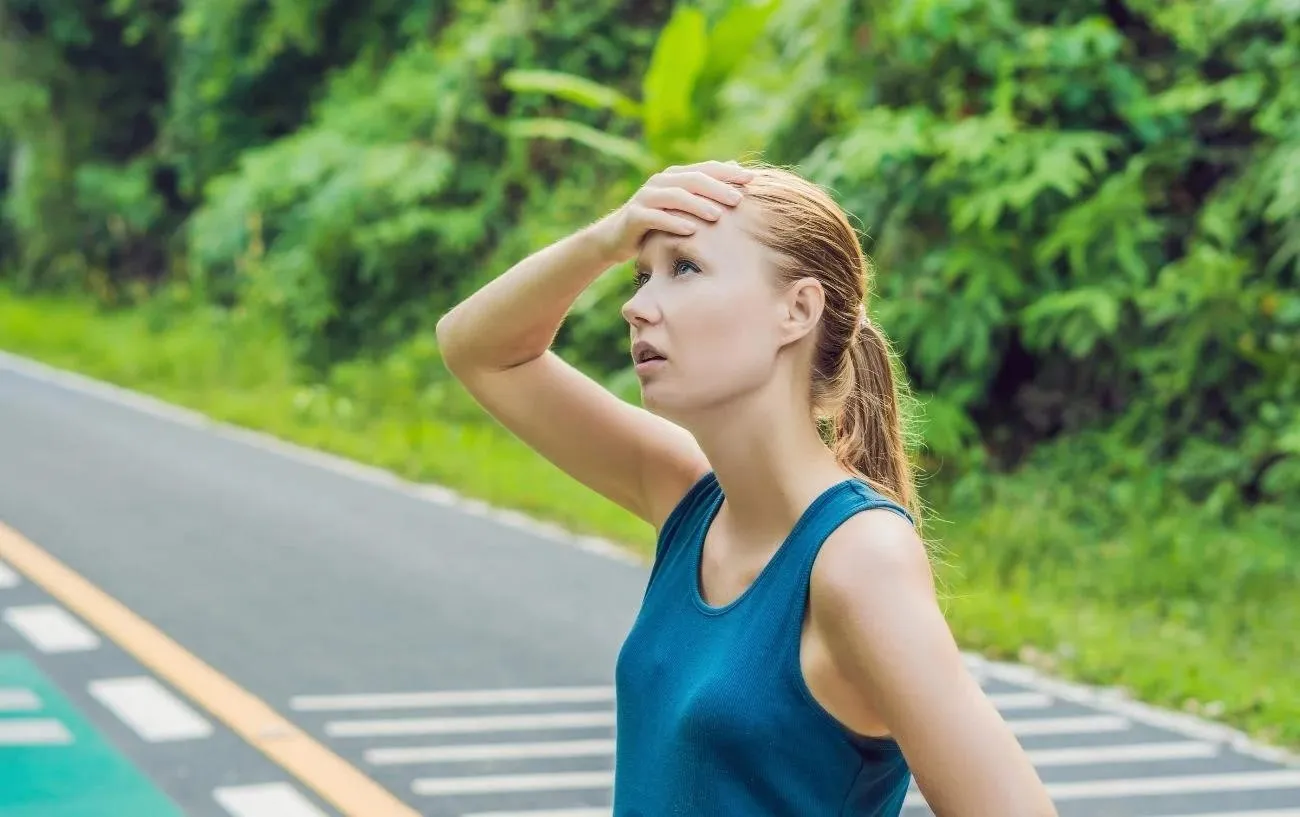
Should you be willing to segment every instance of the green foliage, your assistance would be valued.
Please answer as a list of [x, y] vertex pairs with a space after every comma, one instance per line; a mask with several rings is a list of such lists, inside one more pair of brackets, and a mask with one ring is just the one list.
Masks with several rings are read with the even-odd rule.
[[678, 5], [658, 36], [641, 87], [641, 101], [635, 101], [614, 88], [580, 76], [547, 70], [515, 69], [501, 77], [504, 87], [518, 94], [541, 93], [597, 110], [608, 109], [638, 125], [639, 139], [616, 136], [577, 121], [555, 118], [516, 118], [509, 123], [509, 132], [516, 137], [572, 140], [624, 161], [643, 174], [653, 173], [667, 164], [691, 162], [699, 153], [698, 139], [710, 116], [714, 96], [731, 75], [741, 69], [777, 4], [776, 0], [765, 0], [760, 4], [741, 2], [729, 6], [710, 29], [704, 10], [687, 4]]
[[232, 168], [243, 150], [264, 145], [297, 129], [309, 119], [312, 105], [327, 95], [329, 74], [356, 64], [380, 66], [435, 25], [443, 5], [429, 0], [378, 0], [360, 5], [336, 0], [185, 0], [174, 21], [178, 49], [166, 117], [168, 150], [182, 187], [190, 196], [199, 197], [206, 181]]
[[[363, 59], [335, 75], [305, 124], [292, 134], [263, 146], [245, 149], [233, 171], [212, 179], [189, 225], [191, 273], [197, 285], [217, 296], [281, 315], [299, 358], [322, 367], [366, 349], [384, 348], [413, 333], [483, 272], [480, 265], [502, 240], [503, 227], [518, 219], [519, 192], [538, 188], [536, 157], [505, 137], [496, 82], [506, 62], [519, 60], [535, 49], [551, 50], [570, 32], [539, 17], [532, 3], [517, 1], [505, 3], [461, 3], [457, 15], [430, 40], [413, 42], [383, 64]], [[596, 16], [590, 3], [578, 21], [597, 30], [611, 26], [615, 3], [607, 3]], [[588, 44], [593, 59], [609, 43], [600, 35]], [[592, 93], [580, 83], [570, 83], [569, 94]]]
[[[646, 174], [668, 163], [755, 153], [799, 168], [832, 189], [859, 220], [880, 272], [876, 313], [902, 350], [930, 463], [982, 468], [1017, 462], [1044, 439], [1107, 427], [1193, 497], [1227, 513], [1237, 503], [1275, 502], [1295, 491], [1300, 410], [1300, 14], [1291, 3], [1210, 0], [885, 2], [869, 8], [842, 0], [709, 0], [655, 3], [383, 0], [360, 7], [340, 0], [0, 1], [1, 265], [20, 287], [85, 288], [107, 303], [133, 301], [145, 284], [184, 281], [200, 299], [242, 307], [281, 323], [295, 358], [319, 369], [418, 337], [445, 305], [513, 261], [614, 205]], [[565, 353], [633, 399], [618, 309], [626, 283], [616, 271], [586, 292], [560, 336]]]
[[148, 148], [158, 129], [153, 104], [165, 90], [167, 38], [163, 16], [128, 0], [104, 3], [87, 0], [7, 0], [0, 4], [0, 142], [8, 143], [10, 168], [1, 213], [13, 240], [2, 260], [16, 271], [20, 285], [67, 286], [84, 283], [103, 290], [111, 279], [155, 278], [165, 273], [168, 232], [176, 227], [154, 179], [155, 165]]
[[1300, 383], [1300, 327], [1294, 307], [1300, 267], [1300, 202], [1294, 169], [1300, 145], [1300, 13], [1285, 4], [1198, 2], [1108, 4], [1080, 1], [1046, 5], [1002, 2], [889, 3], [866, 16], [843, 3], [840, 20], [852, 37], [834, 59], [857, 70], [861, 83], [828, 84], [801, 102], [804, 120], [823, 123], [803, 167], [838, 192], [876, 238], [872, 250], [882, 270], [880, 315], [900, 344], [918, 389], [957, 401], [1003, 455], [1018, 456], [1032, 440], [1113, 423], [1152, 461], [1174, 458], [1173, 477], [1199, 498], [1281, 499], [1264, 477], [1286, 459], [1296, 411], [1263, 417], [1261, 406], [1295, 406]]

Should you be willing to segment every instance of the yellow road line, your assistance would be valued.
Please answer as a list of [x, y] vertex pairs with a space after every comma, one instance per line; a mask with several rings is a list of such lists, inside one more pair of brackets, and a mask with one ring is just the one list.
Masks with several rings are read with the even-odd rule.
[[186, 650], [161, 631], [15, 531], [0, 523], [0, 557], [143, 664], [327, 801], [348, 817], [419, 817], [419, 813], [275, 711], [270, 706]]

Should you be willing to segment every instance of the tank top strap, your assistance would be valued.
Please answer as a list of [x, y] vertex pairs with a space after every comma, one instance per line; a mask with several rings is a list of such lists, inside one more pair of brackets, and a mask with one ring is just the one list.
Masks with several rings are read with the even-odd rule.
[[710, 470], [703, 475], [690, 487], [670, 513], [661, 527], [657, 538], [655, 552], [646, 586], [647, 590], [669, 563], [679, 561], [684, 558], [683, 551], [687, 550], [686, 544], [694, 540], [702, 527], [707, 525], [722, 498], [721, 489], [714, 472]]
[[791, 547], [791, 560], [784, 574], [787, 581], [780, 591], [791, 603], [786, 606], [793, 620], [787, 623], [787, 633], [793, 626], [794, 640], [797, 647], [807, 602], [813, 566], [822, 546], [832, 533], [853, 516], [867, 510], [884, 509], [894, 512], [914, 525], [916, 521], [904, 507], [884, 496], [859, 479], [850, 479], [829, 488], [809, 508], [789, 543]]
[[898, 514], [911, 523], [915, 522], [905, 508], [884, 496], [859, 479], [847, 479], [828, 488], [808, 507], [791, 533], [791, 549], [797, 552], [796, 558], [802, 568], [808, 569], [826, 539], [847, 520], [859, 512], [883, 507]]

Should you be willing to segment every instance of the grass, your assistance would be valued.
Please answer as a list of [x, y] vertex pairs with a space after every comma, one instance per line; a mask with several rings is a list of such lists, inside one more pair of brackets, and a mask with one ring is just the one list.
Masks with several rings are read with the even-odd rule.
[[[1294, 635], [1300, 620], [1299, 514], [1274, 507], [1227, 522], [1166, 491], [1156, 470], [1146, 480], [1110, 481], [1090, 459], [1099, 448], [1087, 441], [1065, 441], [1019, 473], [996, 478], [974, 475], [930, 488], [927, 498], [942, 518], [929, 529], [947, 555], [941, 571], [949, 620], [962, 646], [994, 657], [1023, 660], [1072, 679], [1127, 688], [1138, 699], [1212, 716], [1274, 744], [1300, 748], [1300, 653]], [[579, 532], [604, 536], [648, 555], [653, 535], [647, 526], [562, 473], [491, 423], [442, 373], [435, 346], [423, 337], [383, 359], [342, 367], [310, 385], [295, 369], [281, 335], [249, 317], [214, 311], [138, 307], [107, 314], [71, 299], [18, 297], [0, 290], [0, 348], [151, 394], [224, 420], [391, 470], [409, 479], [436, 482], [500, 506], [519, 509]]]
[[152, 395], [229, 423], [262, 430], [291, 441], [385, 468], [413, 480], [437, 482], [493, 504], [543, 516], [574, 531], [609, 537], [648, 553], [654, 533], [644, 523], [590, 491], [476, 414], [477, 422], [445, 422], [436, 411], [450, 401], [463, 416], [468, 399], [459, 394], [424, 394], [411, 382], [419, 373], [401, 371], [415, 365], [408, 359], [370, 372], [362, 365], [335, 372], [330, 388], [305, 384], [292, 365], [283, 337], [249, 319], [202, 312], [164, 323], [143, 309], [101, 313], [85, 302], [48, 298], [17, 298], [0, 290], [0, 348]]

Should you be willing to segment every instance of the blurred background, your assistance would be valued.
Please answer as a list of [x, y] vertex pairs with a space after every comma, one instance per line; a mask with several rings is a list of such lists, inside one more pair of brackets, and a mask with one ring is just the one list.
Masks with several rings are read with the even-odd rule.
[[[1271, 742], [1300, 747], [1300, 76], [1300, 5], [1286, 0], [700, 0], [454, 0], [0, 0], [0, 349], [131, 387], [233, 422], [373, 464], [649, 553], [653, 533], [507, 438], [447, 377], [431, 329], [446, 308], [518, 259], [609, 211], [664, 164], [743, 156], [791, 166], [831, 189], [856, 220], [879, 271], [871, 310], [894, 342], [911, 391], [911, 424], [949, 617], [962, 646], [1227, 722]], [[561, 336], [562, 354], [629, 400], [639, 399], [618, 307], [631, 290], [629, 270], [606, 274], [582, 297]]]

